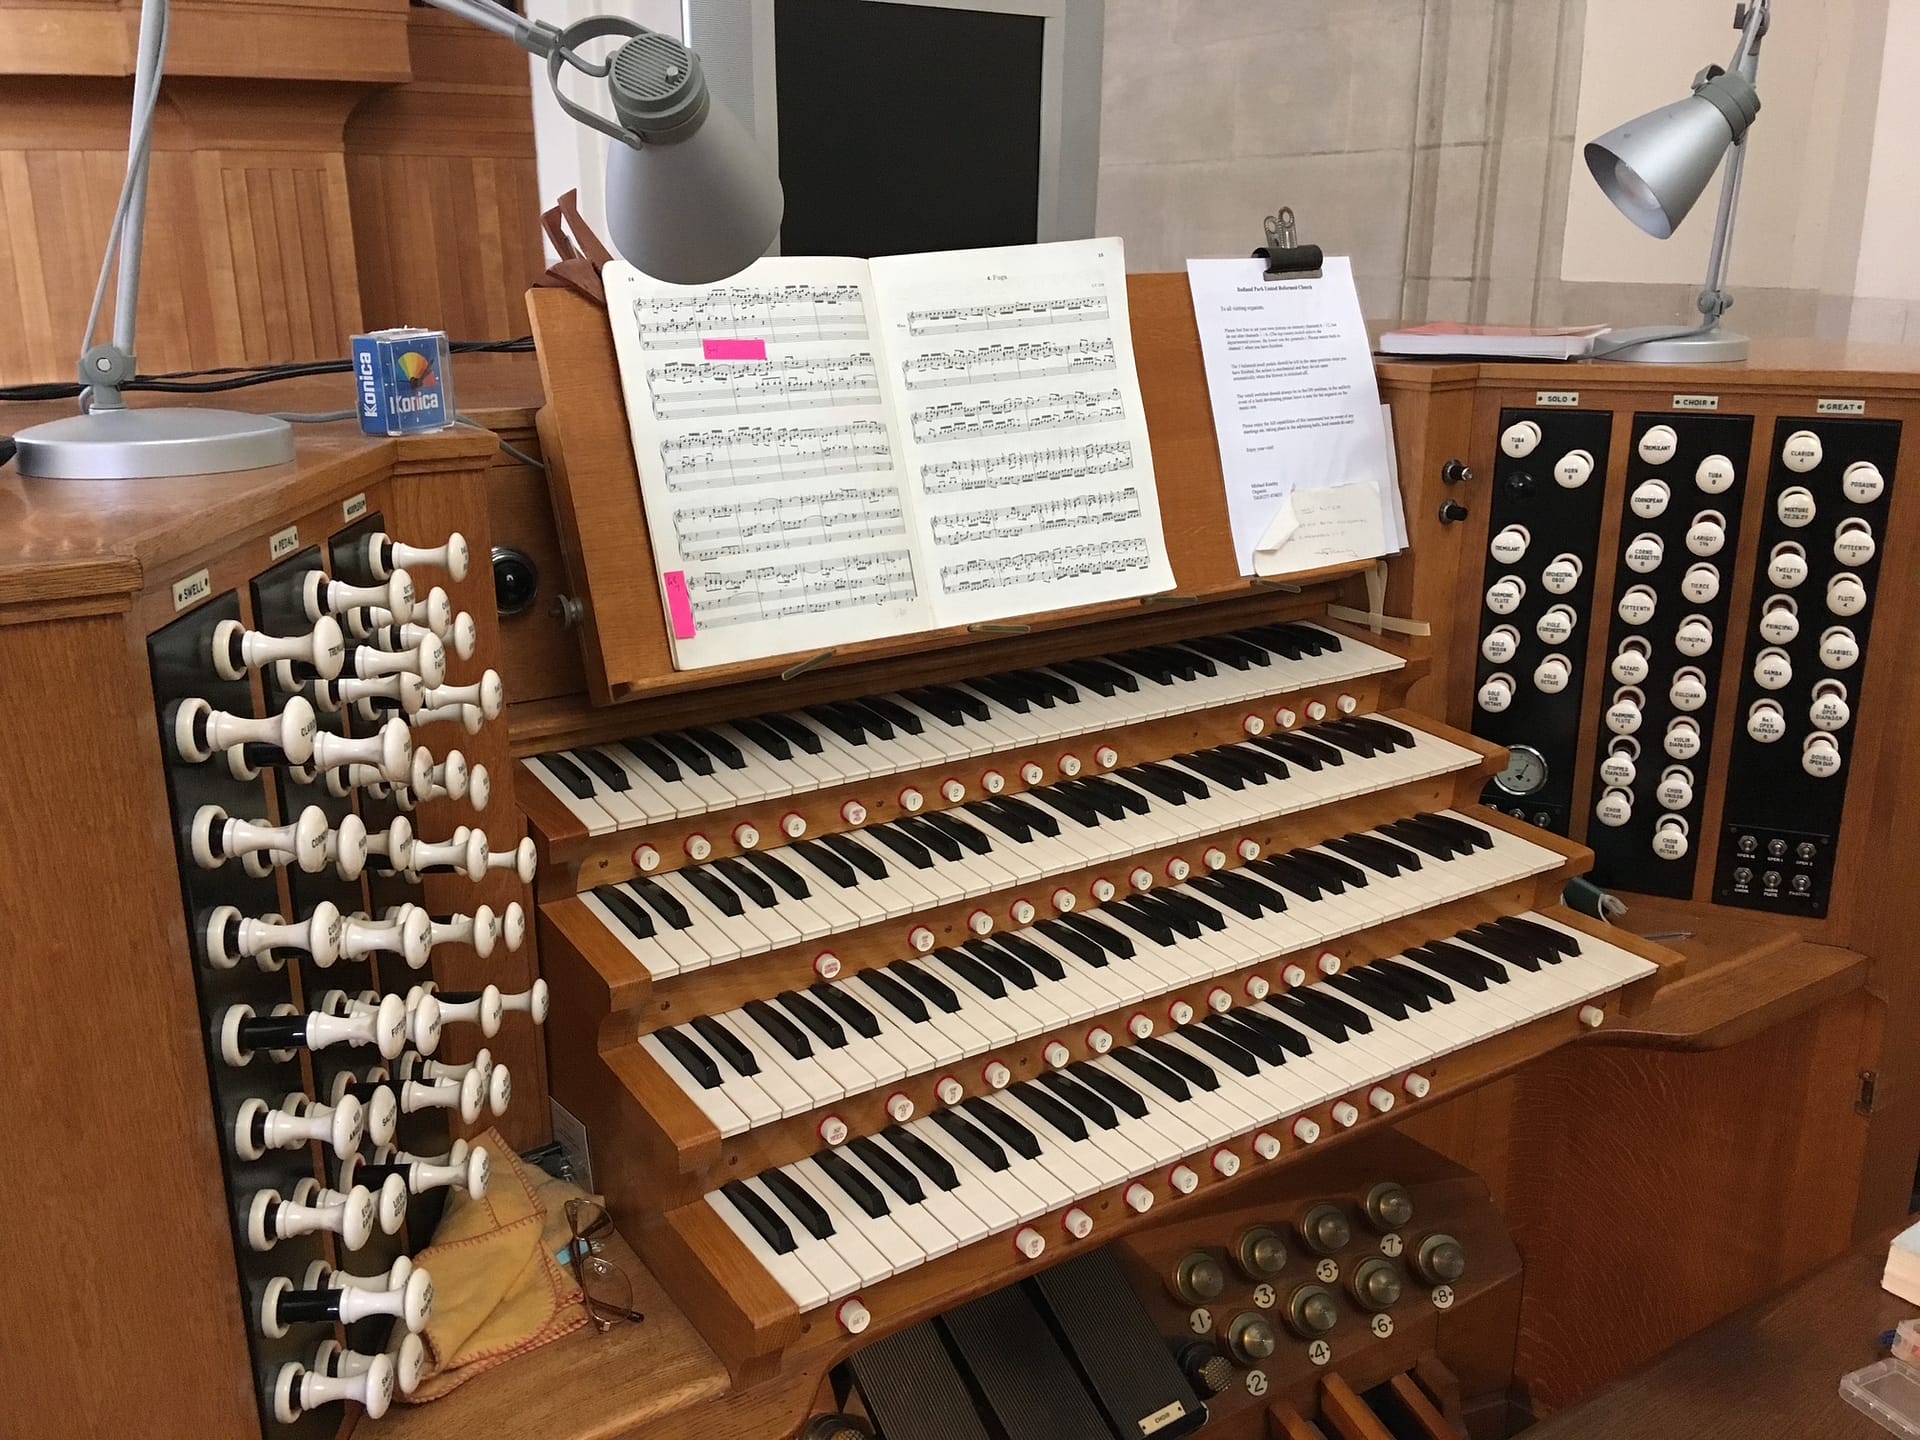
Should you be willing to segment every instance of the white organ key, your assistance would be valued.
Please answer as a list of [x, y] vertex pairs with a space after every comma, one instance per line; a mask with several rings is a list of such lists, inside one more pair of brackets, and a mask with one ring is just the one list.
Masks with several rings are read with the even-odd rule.
[[705, 1203], [735, 1235], [749, 1254], [760, 1264], [802, 1312], [828, 1303], [830, 1297], [826, 1288], [799, 1259], [797, 1254], [776, 1252], [725, 1194], [717, 1189], [703, 1196]]
[[321, 680], [330, 680], [339, 675], [345, 658], [345, 639], [338, 621], [329, 614], [313, 621], [313, 629], [305, 635], [280, 637], [246, 629], [238, 620], [224, 620], [215, 627], [211, 642], [211, 656], [214, 669], [222, 679], [236, 681], [244, 678], [249, 669], [259, 670], [278, 662], [296, 661], [309, 667]]

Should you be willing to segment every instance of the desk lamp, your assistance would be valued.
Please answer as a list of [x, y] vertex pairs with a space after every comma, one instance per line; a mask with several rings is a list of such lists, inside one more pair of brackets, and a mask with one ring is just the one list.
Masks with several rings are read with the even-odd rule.
[[[698, 57], [679, 42], [617, 15], [592, 16], [563, 29], [521, 16], [490, 0], [429, 0], [430, 4], [504, 36], [547, 63], [548, 82], [567, 114], [614, 139], [607, 161], [607, 208], [613, 246], [640, 270], [663, 280], [686, 284], [716, 281], [737, 273], [772, 246], [783, 211], [783, 194], [771, 163], [732, 113], [712, 101]], [[25, 429], [16, 435], [18, 467], [23, 475], [64, 479], [137, 479], [255, 469], [290, 462], [295, 454], [290, 425], [270, 416], [202, 408], [128, 408], [120, 389], [136, 374], [135, 332], [152, 133], [167, 45], [171, 0], [143, 0], [138, 40], [128, 164], [87, 326], [79, 369], [83, 414]], [[563, 66], [606, 83], [617, 121], [608, 121], [561, 93]], [[108, 281], [117, 261], [118, 281], [111, 343], [94, 344]], [[604, 62], [584, 59], [577, 47], [614, 36], [626, 37]]]
[[1709, 66], [1696, 76], [1690, 96], [1616, 127], [1584, 147], [1585, 160], [1597, 184], [1620, 212], [1649, 235], [1663, 239], [1672, 235], [1704, 191], [1725, 153], [1728, 157], [1705, 285], [1696, 302], [1703, 322], [1696, 326], [1652, 326], [1610, 332], [1596, 340], [1593, 357], [1656, 363], [1727, 363], [1747, 360], [1750, 345], [1746, 336], [1719, 328], [1722, 317], [1734, 302], [1726, 286], [1732, 232], [1746, 155], [1745, 138], [1761, 107], [1755, 84], [1760, 46], [1770, 24], [1771, 0], [1750, 0], [1738, 6], [1734, 22], [1741, 36], [1728, 67]]

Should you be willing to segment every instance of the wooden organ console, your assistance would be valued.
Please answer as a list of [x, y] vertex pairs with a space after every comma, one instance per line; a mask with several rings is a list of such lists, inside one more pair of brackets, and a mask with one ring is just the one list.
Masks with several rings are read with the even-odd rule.
[[[1178, 586], [1170, 596], [691, 673], [672, 671], [604, 316], [567, 291], [531, 294], [541, 371], [475, 361], [462, 393], [539, 471], [471, 429], [388, 443], [320, 428], [287, 471], [121, 487], [45, 486], [6, 476], [0, 599], [11, 833], [31, 837], [2, 904], [30, 959], [0, 972], [0, 1040], [28, 1069], [0, 1106], [21, 1155], [70, 1155], [74, 1112], [93, 1120], [52, 1204], [43, 1176], [0, 1168], [13, 1214], [4, 1293], [112, 1303], [121, 1325], [82, 1362], [11, 1302], [0, 1330], [90, 1433], [355, 1434], [831, 1438], [955, 1435], [1505, 1436], [1837, 1252], [1899, 1211], [1920, 1149], [1909, 865], [1920, 820], [1905, 775], [1915, 635], [1912, 480], [1920, 385], [1895, 357], [1806, 355], [1717, 370], [1381, 364], [1413, 539], [1403, 557], [1265, 584], [1237, 574], [1185, 279], [1134, 276], [1134, 338]], [[378, 1272], [425, 1244], [435, 1185], [475, 1183], [469, 1134], [492, 1122], [518, 1147], [547, 1139], [547, 1102], [566, 1113], [616, 1220], [646, 1324], [560, 1340], [423, 1407], [347, 1404], [406, 1379], [403, 1288], [362, 1319], [303, 1296], [309, 1264]], [[1582, 874], [1629, 901], [1613, 926], [1562, 902]], [[77, 904], [72, 879], [112, 855], [116, 906]], [[321, 1339], [363, 1359], [306, 1387]]]

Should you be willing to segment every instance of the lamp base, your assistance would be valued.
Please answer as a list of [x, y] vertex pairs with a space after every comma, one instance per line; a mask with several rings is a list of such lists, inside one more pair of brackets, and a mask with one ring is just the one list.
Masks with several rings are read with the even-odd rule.
[[271, 416], [221, 410], [180, 407], [95, 411], [29, 427], [14, 435], [20, 474], [40, 478], [86, 480], [132, 480], [234, 472], [291, 463], [295, 450], [291, 424]]
[[1671, 326], [1649, 326], [1608, 332], [1597, 341], [1592, 359], [1653, 364], [1721, 364], [1745, 362], [1749, 357], [1750, 342], [1746, 336], [1719, 328], [1679, 330]]

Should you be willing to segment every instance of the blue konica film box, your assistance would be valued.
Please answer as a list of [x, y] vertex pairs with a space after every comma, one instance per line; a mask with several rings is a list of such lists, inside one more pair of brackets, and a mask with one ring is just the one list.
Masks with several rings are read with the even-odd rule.
[[359, 419], [363, 432], [374, 435], [394, 435], [444, 428], [455, 423], [455, 406], [448, 339], [444, 331], [409, 328], [397, 328], [352, 336], [352, 350]]

